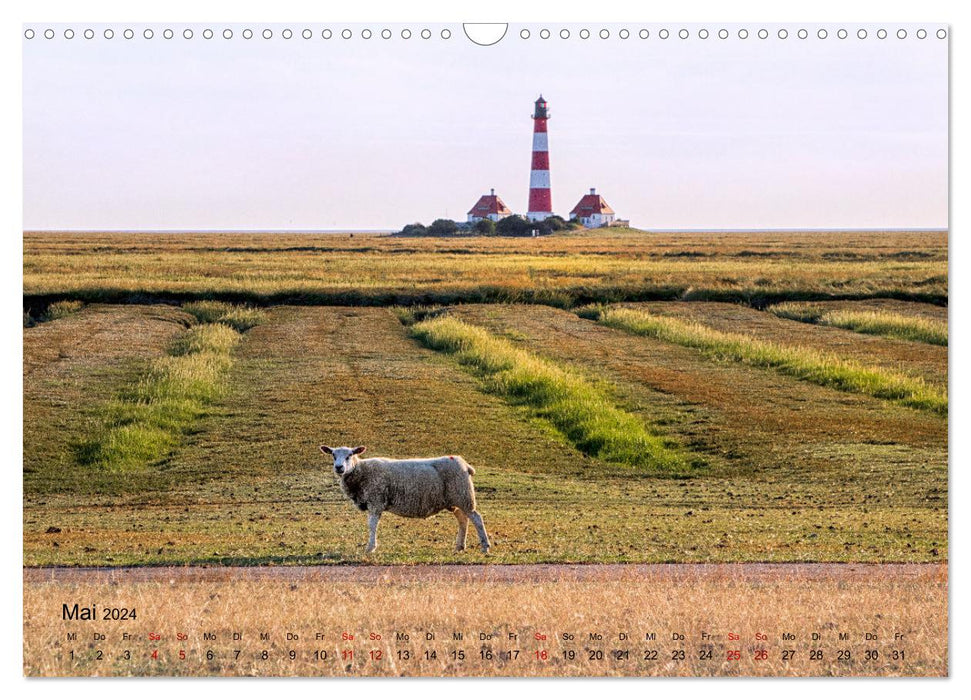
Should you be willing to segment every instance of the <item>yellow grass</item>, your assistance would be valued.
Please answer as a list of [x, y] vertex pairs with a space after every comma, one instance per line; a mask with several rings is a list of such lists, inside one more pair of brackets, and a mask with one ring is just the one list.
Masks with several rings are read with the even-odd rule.
[[[74, 582], [24, 581], [24, 673], [33, 676], [95, 675], [424, 676], [878, 676], [889, 675], [942, 676], [947, 674], [947, 572], [945, 566], [784, 568], [776, 573], [765, 567], [662, 567], [599, 572], [589, 577], [563, 570], [544, 577], [523, 569], [520, 577], [495, 574], [491, 567], [475, 567], [475, 577], [444, 570], [410, 573], [421, 567], [401, 567], [370, 576], [326, 569], [274, 578], [256, 573], [241, 578], [213, 571], [197, 576], [151, 576], [135, 583], [122, 574], [111, 584], [102, 576]], [[62, 602], [136, 608], [137, 619], [126, 622], [75, 622], [61, 620]], [[822, 659], [810, 659], [810, 649], [822, 649]], [[104, 641], [91, 638], [95, 630], [107, 635]]]
[[413, 325], [412, 334], [427, 346], [456, 356], [461, 364], [472, 367], [487, 376], [490, 388], [499, 394], [532, 407], [539, 416], [547, 420], [581, 451], [607, 461], [642, 468], [645, 473], [679, 475], [691, 473], [688, 461], [660, 437], [651, 433], [640, 419], [616, 406], [604, 392], [574, 370], [557, 364], [517, 347], [508, 340], [495, 336], [484, 329], [447, 316], [441, 316]]
[[832, 326], [867, 334], [944, 346], [948, 346], [948, 325], [946, 321], [917, 315], [875, 310], [862, 310], [840, 309], [827, 311], [820, 305], [788, 302], [770, 306], [767, 310], [781, 317], [804, 322]]
[[242, 331], [260, 322], [265, 317], [261, 311], [234, 307], [218, 302], [201, 302], [187, 305], [185, 310], [201, 321], [175, 340], [166, 356], [153, 360], [146, 374], [133, 386], [125, 390], [120, 398], [101, 407], [97, 411], [99, 425], [77, 445], [78, 460], [84, 467], [92, 467], [108, 472], [139, 471], [166, 457], [178, 446], [181, 436], [224, 390], [224, 376], [233, 363], [231, 353], [242, 338]]
[[948, 346], [948, 328], [947, 323], [925, 318], [883, 312], [849, 311], [832, 311], [823, 315], [819, 322], [825, 325], [830, 325], [868, 334], [914, 341], [944, 346]]
[[167, 235], [25, 233], [24, 240], [24, 294], [29, 297], [75, 298], [90, 301], [123, 301], [134, 295], [182, 300], [214, 298], [230, 301], [385, 305], [395, 303], [451, 303], [455, 301], [529, 301], [567, 307], [580, 303], [658, 299], [772, 300], [888, 296], [939, 302], [947, 297], [947, 234], [915, 232], [746, 234], [691, 233], [659, 234], [625, 230], [527, 239], [468, 238], [454, 239], [403, 239], [384, 236], [195, 234]]
[[703, 324], [627, 309], [608, 308], [594, 312], [602, 323], [608, 326], [701, 350], [713, 356], [761, 367], [767, 367], [800, 379], [839, 390], [863, 394], [889, 400], [918, 409], [947, 415], [947, 395], [945, 389], [927, 385], [922, 379], [882, 368], [845, 360], [836, 355], [800, 346], [789, 346], [761, 340], [749, 335], [717, 331]]

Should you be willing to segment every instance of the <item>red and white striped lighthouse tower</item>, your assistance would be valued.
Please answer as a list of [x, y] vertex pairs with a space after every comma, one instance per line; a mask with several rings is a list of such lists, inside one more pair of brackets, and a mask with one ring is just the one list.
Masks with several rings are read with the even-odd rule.
[[541, 221], [552, 216], [547, 125], [549, 117], [547, 103], [541, 95], [535, 103], [532, 154], [528, 211], [526, 216], [529, 221]]

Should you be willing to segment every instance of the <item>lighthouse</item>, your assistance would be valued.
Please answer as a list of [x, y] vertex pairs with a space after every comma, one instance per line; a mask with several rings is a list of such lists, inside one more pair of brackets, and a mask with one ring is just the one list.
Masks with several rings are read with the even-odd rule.
[[532, 222], [544, 220], [552, 215], [549, 162], [547, 124], [549, 117], [547, 104], [542, 95], [536, 100], [534, 113], [532, 118], [534, 122], [528, 211], [526, 216], [528, 220]]

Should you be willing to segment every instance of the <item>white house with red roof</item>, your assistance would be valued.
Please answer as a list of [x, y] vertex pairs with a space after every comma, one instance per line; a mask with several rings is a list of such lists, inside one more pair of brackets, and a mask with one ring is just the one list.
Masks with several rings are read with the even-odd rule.
[[592, 187], [589, 194], [583, 196], [570, 213], [570, 220], [577, 220], [584, 226], [588, 228], [597, 228], [611, 225], [616, 220], [616, 213]]
[[478, 201], [468, 213], [468, 223], [475, 223], [484, 219], [490, 219], [495, 222], [511, 215], [513, 213], [495, 193], [495, 189], [491, 189], [490, 194], [481, 196]]

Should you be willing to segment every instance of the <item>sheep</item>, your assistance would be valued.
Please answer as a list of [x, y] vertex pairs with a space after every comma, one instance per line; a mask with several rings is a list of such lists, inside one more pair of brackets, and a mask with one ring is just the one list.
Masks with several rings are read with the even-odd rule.
[[464, 551], [468, 523], [470, 519], [477, 530], [483, 553], [488, 553], [491, 545], [481, 515], [477, 512], [475, 494], [472, 477], [476, 471], [461, 456], [447, 456], [417, 459], [359, 458], [367, 447], [331, 447], [320, 445], [321, 452], [333, 457], [335, 474], [339, 477], [342, 491], [359, 509], [368, 513], [369, 538], [366, 553], [375, 551], [377, 544], [377, 527], [382, 514], [387, 511], [403, 517], [426, 518], [445, 510], [451, 510], [458, 521], [456, 551]]

